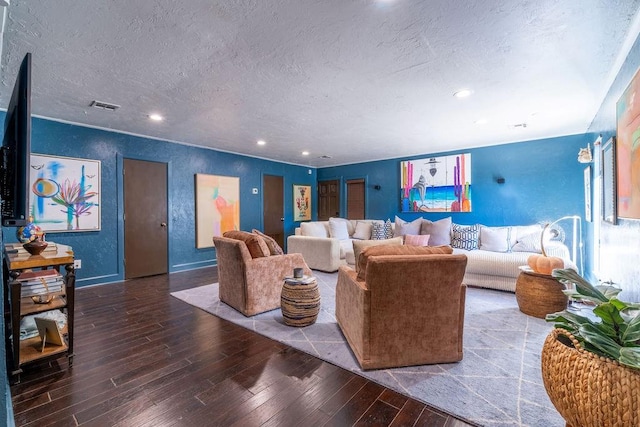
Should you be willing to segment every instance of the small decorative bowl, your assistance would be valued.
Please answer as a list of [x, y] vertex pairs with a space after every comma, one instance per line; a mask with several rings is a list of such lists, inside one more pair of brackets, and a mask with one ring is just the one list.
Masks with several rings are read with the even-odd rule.
[[38, 255], [43, 252], [48, 245], [47, 241], [35, 240], [30, 242], [23, 244], [24, 249], [28, 251], [31, 255]]

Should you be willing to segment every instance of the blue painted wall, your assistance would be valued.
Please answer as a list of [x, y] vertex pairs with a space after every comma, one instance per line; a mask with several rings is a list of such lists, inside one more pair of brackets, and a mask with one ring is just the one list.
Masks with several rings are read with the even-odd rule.
[[[169, 271], [173, 272], [202, 267], [215, 264], [215, 252], [213, 248], [195, 249], [195, 221], [194, 174], [199, 173], [240, 177], [240, 194], [241, 228], [245, 230], [262, 229], [262, 182], [264, 174], [279, 175], [284, 177], [284, 189], [285, 233], [292, 233], [297, 223], [293, 222], [292, 184], [314, 185], [316, 181], [316, 170], [304, 167], [151, 139], [34, 118], [32, 134], [32, 153], [93, 159], [101, 161], [101, 228], [99, 232], [47, 233], [47, 239], [58, 243], [72, 245], [76, 258], [82, 259], [82, 269], [77, 271], [77, 286], [82, 286], [123, 280], [123, 190], [122, 167], [124, 158], [162, 162], [168, 163], [169, 237]], [[14, 229], [4, 229], [5, 241], [15, 241]], [[252, 188], [259, 188], [259, 195], [252, 194]]]
[[[580, 148], [593, 141], [589, 135], [569, 136], [458, 151], [425, 154], [418, 156], [318, 169], [318, 180], [340, 179], [342, 183], [342, 194], [346, 194], [346, 179], [365, 178], [366, 186], [366, 214], [368, 218], [393, 219], [396, 215], [405, 220], [411, 220], [420, 216], [433, 220], [451, 215], [455, 223], [466, 224], [479, 223], [490, 226], [528, 224], [558, 218], [565, 215], [580, 215], [584, 220], [584, 184], [583, 171], [585, 166], [577, 162], [577, 154]], [[400, 161], [455, 154], [461, 152], [470, 152], [472, 165], [472, 213], [400, 213]], [[342, 197], [341, 215], [346, 212], [346, 198]], [[503, 185], [496, 182], [496, 177], [503, 177], [506, 181]], [[380, 185], [380, 190], [375, 190], [374, 185]]]

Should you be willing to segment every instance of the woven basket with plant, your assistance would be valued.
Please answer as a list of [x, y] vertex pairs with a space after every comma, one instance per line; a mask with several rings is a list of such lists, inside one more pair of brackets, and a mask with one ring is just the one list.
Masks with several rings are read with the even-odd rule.
[[558, 269], [551, 274], [570, 289], [564, 291], [571, 299], [593, 304], [593, 315], [586, 316], [567, 310], [547, 315], [546, 320], [554, 323], [555, 328], [549, 335], [544, 344], [541, 357], [543, 382], [552, 402], [566, 421], [568, 426], [634, 426], [640, 424], [640, 305], [622, 301], [616, 298], [621, 289], [608, 285], [594, 286], [572, 270]]

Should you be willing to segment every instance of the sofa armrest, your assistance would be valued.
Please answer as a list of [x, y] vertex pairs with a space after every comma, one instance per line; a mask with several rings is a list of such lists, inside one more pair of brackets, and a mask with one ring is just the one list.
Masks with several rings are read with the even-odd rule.
[[294, 253], [301, 253], [310, 268], [327, 272], [333, 272], [337, 270], [342, 263], [340, 256], [340, 241], [335, 238], [329, 238], [292, 235], [287, 238], [287, 251], [289, 254]]
[[369, 357], [369, 352], [370, 338], [369, 333], [370, 329], [368, 326], [370, 314], [370, 303], [371, 293], [366, 287], [365, 282], [358, 280], [356, 271], [346, 266], [339, 267], [336, 289], [335, 313], [338, 325], [339, 325], [352, 350], [356, 353], [359, 360], [365, 359]]

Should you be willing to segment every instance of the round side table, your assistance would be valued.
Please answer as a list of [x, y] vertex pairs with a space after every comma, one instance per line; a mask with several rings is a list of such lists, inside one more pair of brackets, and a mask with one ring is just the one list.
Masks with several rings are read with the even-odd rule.
[[547, 314], [558, 312], [564, 310], [567, 306], [568, 297], [562, 291], [566, 287], [551, 276], [523, 270], [519, 275], [516, 282], [516, 297], [519, 308], [525, 314], [544, 319]]
[[281, 294], [281, 309], [285, 325], [303, 327], [313, 324], [317, 319], [320, 309], [320, 295], [316, 279], [306, 277], [300, 280], [292, 279], [285, 279]]

